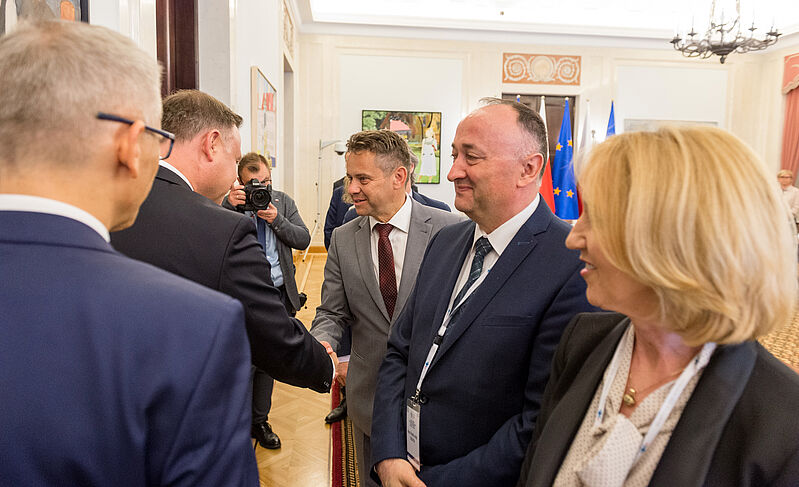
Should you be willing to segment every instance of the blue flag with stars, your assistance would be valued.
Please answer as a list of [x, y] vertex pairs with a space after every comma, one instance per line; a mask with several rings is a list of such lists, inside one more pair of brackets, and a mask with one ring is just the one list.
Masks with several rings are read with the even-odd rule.
[[573, 144], [571, 132], [571, 125], [568, 99], [566, 100], [560, 132], [552, 165], [553, 190], [555, 205], [556, 215], [562, 219], [574, 220], [579, 218], [577, 193], [573, 165]]
[[615, 124], [614, 107], [614, 103], [612, 100], [611, 107], [606, 134], [606, 138], [612, 135], [615, 135]]

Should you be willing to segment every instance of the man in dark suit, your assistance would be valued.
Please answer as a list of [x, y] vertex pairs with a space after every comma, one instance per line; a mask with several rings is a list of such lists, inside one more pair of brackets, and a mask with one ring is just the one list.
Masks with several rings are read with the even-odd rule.
[[163, 125], [175, 133], [176, 141], [171, 156], [161, 163], [152, 190], [142, 206], [137, 221], [131, 228], [111, 234], [111, 243], [121, 252], [222, 292], [241, 301], [244, 306], [253, 364], [277, 380], [322, 392], [328, 391], [332, 381], [334, 367], [324, 348], [310, 335], [302, 324], [289, 316], [280, 300], [280, 294], [270, 281], [270, 266], [258, 241], [253, 220], [218, 205], [236, 177], [237, 161], [240, 157], [239, 116], [210, 95], [194, 90], [183, 90], [169, 96], [163, 102]]
[[[408, 145], [400, 136], [389, 130], [356, 132], [347, 142], [346, 164], [349, 184], [346, 188], [359, 214], [359, 218], [334, 230], [326, 264], [321, 303], [317, 310], [311, 330], [314, 336], [331, 344], [336, 350], [343, 337], [352, 332], [352, 349], [348, 368], [338, 375], [340, 382], [348, 387], [348, 413], [353, 423], [358, 465], [364, 485], [374, 485], [369, 476], [371, 414], [378, 368], [383, 358], [390, 328], [411, 292], [427, 245], [434, 234], [444, 226], [462, 220], [457, 215], [421, 205], [407, 195], [406, 188], [410, 170]], [[381, 229], [387, 230], [385, 241], [389, 247], [381, 248]]]
[[334, 181], [330, 204], [326, 214], [324, 229], [324, 245], [327, 250], [330, 245], [330, 240], [334, 229], [340, 226], [344, 223], [344, 218], [352, 204], [343, 200], [344, 190], [344, 177]]
[[517, 479], [526, 448], [530, 440], [554, 350], [567, 323], [576, 313], [593, 309], [585, 300], [585, 285], [578, 273], [580, 266], [577, 254], [563, 246], [570, 226], [553, 215], [538, 194], [547, 149], [545, 127], [537, 113], [516, 102], [488, 99], [488, 105], [471, 113], [459, 124], [453, 143], [453, 165], [447, 178], [455, 184], [455, 206], [473, 220], [443, 228], [430, 242], [413, 291], [392, 330], [385, 360], [381, 366], [375, 396], [372, 429], [372, 460], [384, 485], [435, 486], [512, 486]]
[[[298, 211], [295, 202], [287, 194], [271, 188], [268, 208], [255, 211], [240, 210], [256, 224], [258, 240], [265, 253], [271, 269], [270, 277], [273, 284], [278, 288], [283, 305], [291, 316], [295, 316], [301, 305], [296, 283], [292, 249], [304, 250], [310, 244], [311, 236]], [[260, 445], [269, 449], [277, 449], [281, 447], [280, 439], [268, 422], [274, 381], [268, 374], [259, 368], [255, 368], [253, 380], [253, 434]], [[272, 185], [271, 169], [267, 159], [261, 154], [253, 152], [244, 155], [238, 165], [238, 182], [249, 183], [254, 179], [267, 188]], [[244, 185], [236, 184], [223, 202], [223, 206], [234, 211], [244, 207], [246, 200]]]
[[[11, 485], [215, 486], [219, 485], [258, 486], [258, 476], [249, 438], [249, 411], [247, 405], [250, 362], [241, 304], [222, 294], [119, 254], [109, 245], [109, 231], [131, 226], [152, 184], [160, 158], [168, 155], [172, 135], [160, 130], [160, 70], [155, 60], [125, 37], [104, 28], [81, 23], [51, 22], [20, 27], [0, 39], [0, 271], [0, 385], [0, 484]], [[58, 100], [57, 109], [44, 109], [52, 100]]]

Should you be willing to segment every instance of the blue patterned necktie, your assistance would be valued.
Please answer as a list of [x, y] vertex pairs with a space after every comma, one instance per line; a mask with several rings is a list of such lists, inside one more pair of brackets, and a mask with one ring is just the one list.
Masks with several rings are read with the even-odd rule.
[[467, 281], [461, 289], [453, 302], [453, 309], [458, 308], [461, 301], [468, 290], [481, 275], [485, 256], [492, 250], [491, 244], [485, 236], [479, 238], [475, 244], [475, 254], [471, 266]]

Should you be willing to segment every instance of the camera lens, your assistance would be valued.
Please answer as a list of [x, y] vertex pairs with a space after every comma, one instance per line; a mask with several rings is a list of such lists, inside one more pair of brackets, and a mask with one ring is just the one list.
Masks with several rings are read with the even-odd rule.
[[267, 209], [271, 200], [270, 192], [265, 188], [254, 188], [250, 196], [252, 204], [255, 208], [260, 209]]

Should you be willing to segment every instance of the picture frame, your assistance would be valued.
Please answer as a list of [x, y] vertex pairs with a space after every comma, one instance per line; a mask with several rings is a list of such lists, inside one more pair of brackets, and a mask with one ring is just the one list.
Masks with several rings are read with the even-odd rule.
[[417, 184], [439, 184], [441, 177], [440, 170], [441, 122], [442, 116], [441, 112], [423, 112], [380, 110], [362, 110], [362, 130], [377, 130], [386, 129], [394, 131], [404, 138], [408, 143], [410, 150], [415, 154], [419, 161], [414, 170]]
[[272, 168], [277, 167], [276, 151], [277, 147], [277, 94], [276, 90], [263, 73], [255, 66], [251, 66], [251, 150], [260, 154], [267, 158], [271, 163]]
[[11, 30], [19, 20], [18, 12], [32, 12], [25, 17], [34, 20], [41, 20], [56, 19], [89, 22], [89, 0], [0, 0], [0, 37]]

